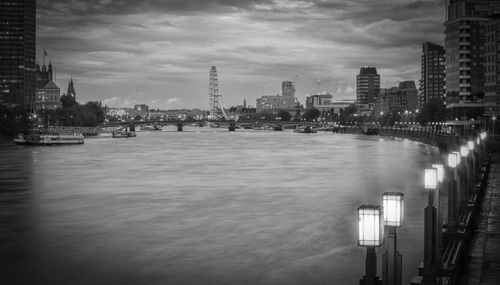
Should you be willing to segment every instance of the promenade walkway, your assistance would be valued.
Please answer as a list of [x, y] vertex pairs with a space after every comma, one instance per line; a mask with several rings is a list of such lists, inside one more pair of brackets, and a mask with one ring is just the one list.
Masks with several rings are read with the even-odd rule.
[[470, 255], [465, 270], [464, 278], [462, 280], [462, 284], [481, 285], [496, 285], [500, 284], [500, 154], [496, 153], [493, 159], [490, 170], [490, 174], [487, 185], [485, 197], [481, 206], [481, 213], [477, 220], [478, 226], [473, 240], [470, 246]]

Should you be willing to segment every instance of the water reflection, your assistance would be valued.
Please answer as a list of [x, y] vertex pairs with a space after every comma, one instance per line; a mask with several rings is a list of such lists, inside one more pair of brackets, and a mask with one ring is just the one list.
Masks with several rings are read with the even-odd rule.
[[422, 257], [424, 193], [420, 184], [420, 171], [434, 158], [434, 148], [407, 141], [399, 141], [388, 138], [327, 134], [302, 135], [285, 132], [239, 132], [215, 131], [208, 129], [186, 128], [186, 132], [143, 132], [135, 139], [87, 139], [83, 146], [18, 148], [1, 148], [1, 222], [6, 231], [2, 231], [2, 264], [8, 268], [7, 275], [0, 276], [12, 283], [15, 278], [21, 284], [299, 284], [355, 283], [363, 274], [364, 250], [356, 246], [356, 208], [361, 204], [379, 202], [381, 193], [389, 190], [403, 192], [407, 203], [405, 223], [399, 234], [405, 272], [404, 281], [408, 283]]

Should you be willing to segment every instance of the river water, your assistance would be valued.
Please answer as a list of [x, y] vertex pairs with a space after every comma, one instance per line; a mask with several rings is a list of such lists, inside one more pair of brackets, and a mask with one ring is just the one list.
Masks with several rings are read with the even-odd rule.
[[[398, 232], [400, 251], [403, 256], [404, 283], [408, 284], [423, 256], [423, 218], [426, 195], [422, 188], [422, 172], [437, 157], [435, 148], [405, 140], [382, 137], [325, 133], [311, 134], [294, 134], [289, 132], [241, 131], [230, 133], [227, 129], [187, 128], [180, 134], [167, 127], [163, 132], [139, 132], [137, 137], [128, 139], [87, 138], [84, 145], [50, 147], [0, 146], [0, 284], [356, 284], [364, 273], [365, 249], [357, 246], [357, 225], [356, 210], [359, 205], [381, 203], [381, 193], [388, 191], [399, 191], [405, 194], [405, 224]], [[380, 267], [382, 252], [380, 247], [377, 251]]]

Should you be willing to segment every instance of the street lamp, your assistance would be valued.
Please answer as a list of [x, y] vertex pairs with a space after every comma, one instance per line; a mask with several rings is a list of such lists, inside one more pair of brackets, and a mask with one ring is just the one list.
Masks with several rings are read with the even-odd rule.
[[[458, 170], [457, 168], [459, 164], [459, 156], [456, 152], [448, 153], [448, 166], [450, 170], [450, 177], [448, 181], [449, 181], [448, 186], [448, 227], [456, 227], [456, 216], [457, 194], [460, 192], [458, 188], [459, 188], [458, 181], [459, 183], [458, 176]], [[453, 171], [453, 174], [451, 174], [451, 171]]]
[[462, 173], [463, 173], [462, 177], [463, 185], [464, 187], [460, 190], [464, 191], [461, 193], [465, 194], [465, 191], [468, 189], [469, 185], [469, 165], [468, 161], [469, 149], [467, 146], [461, 146], [460, 149], [460, 154], [461, 156], [464, 160], [464, 165], [462, 169]]
[[[425, 176], [424, 185], [426, 190], [434, 190], [437, 188], [438, 176], [438, 170], [434, 168], [429, 168], [431, 169], [425, 169]], [[431, 203], [429, 204], [432, 204], [432, 200]]]
[[495, 123], [497, 118], [496, 116], [492, 116], [492, 135], [494, 138], [495, 134]]
[[383, 280], [385, 285], [397, 285], [402, 284], [402, 258], [397, 249], [397, 227], [401, 227], [403, 222], [404, 202], [404, 194], [393, 192], [387, 192], [383, 194], [384, 225], [387, 227], [387, 238], [386, 251], [383, 256]]
[[425, 210], [424, 240], [424, 269], [422, 283], [427, 284], [437, 284], [437, 262], [436, 258], [437, 246], [437, 210], [433, 203], [434, 192], [437, 188], [438, 184], [438, 170], [434, 167], [429, 169], [425, 169], [424, 176], [424, 186], [427, 191], [428, 189], [428, 204]]
[[468, 146], [472, 159], [472, 166], [470, 170], [470, 175], [471, 175], [470, 179], [471, 179], [473, 183], [476, 176], [476, 169], [477, 165], [476, 158], [476, 152], [474, 152], [475, 148], [475, 144], [473, 140], [469, 140], [468, 142]]
[[443, 242], [442, 235], [443, 217], [442, 200], [441, 189], [445, 174], [444, 169], [444, 164], [434, 164], [431, 166], [437, 170], [437, 176], [438, 186], [435, 192], [435, 199], [437, 207], [437, 246], [436, 256], [437, 264], [437, 268], [440, 270], [442, 266], [441, 259], [442, 261], [442, 254]]
[[460, 151], [461, 157], [467, 158], [466, 157], [468, 156], [469, 152], [469, 148], [465, 146], [461, 146]]
[[367, 248], [366, 265], [365, 263], [366, 272], [364, 277], [360, 280], [360, 284], [365, 285], [376, 285], [380, 282], [376, 272], [377, 268], [377, 264], [375, 251], [375, 247], [380, 247], [383, 243], [383, 229], [382, 210], [380, 206], [368, 205], [363, 205], [358, 208], [359, 233], [358, 238], [358, 245], [363, 246]]

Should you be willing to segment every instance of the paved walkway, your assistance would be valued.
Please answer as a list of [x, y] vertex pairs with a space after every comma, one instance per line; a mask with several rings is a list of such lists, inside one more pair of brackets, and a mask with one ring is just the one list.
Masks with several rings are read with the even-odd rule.
[[469, 262], [466, 266], [465, 271], [465, 275], [462, 281], [463, 284], [479, 285], [500, 284], [500, 157], [498, 154], [494, 157], [490, 170], [490, 174], [487, 185], [485, 198], [481, 206], [482, 208], [481, 214], [477, 220], [478, 226], [473, 240], [471, 244]]

